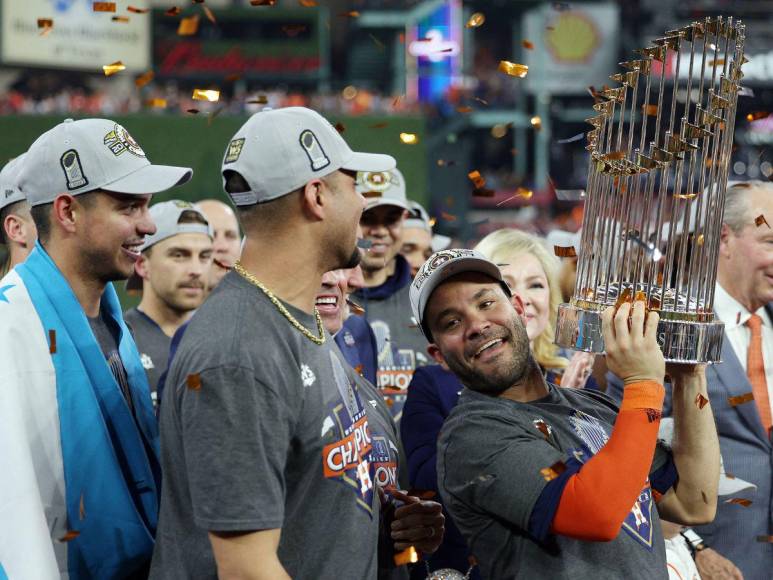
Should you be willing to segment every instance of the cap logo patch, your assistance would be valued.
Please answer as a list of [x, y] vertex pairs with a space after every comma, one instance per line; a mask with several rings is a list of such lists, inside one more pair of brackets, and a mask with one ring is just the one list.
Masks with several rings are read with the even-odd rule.
[[12, 189], [5, 189], [4, 191], [4, 195], [6, 199], [10, 197], [10, 196], [14, 194], [14, 190]]
[[445, 250], [436, 253], [432, 259], [423, 265], [417, 274], [413, 282], [416, 289], [420, 289], [423, 284], [427, 281], [438, 268], [447, 262], [453, 260], [466, 257], [475, 257], [475, 253], [471, 250], [459, 249]]
[[143, 150], [140, 146], [131, 136], [126, 129], [116, 123], [114, 129], [106, 134], [104, 138], [104, 143], [116, 157], [127, 151], [136, 156], [145, 158], [146, 156]]
[[181, 200], [172, 200], [173, 203], [177, 208], [182, 209], [190, 209], [195, 210], [195, 208], [193, 204], [187, 201]]
[[384, 192], [392, 185], [399, 186], [397, 175], [387, 171], [380, 172], [362, 172], [357, 176], [360, 178], [362, 187], [366, 190], [365, 197], [381, 197]]
[[232, 163], [237, 161], [242, 151], [245, 142], [245, 138], [233, 139], [229, 144], [224, 161], [224, 164]]
[[68, 190], [73, 190], [78, 189], [88, 184], [88, 180], [84, 174], [78, 152], [74, 149], [70, 149], [63, 154], [60, 159], [60, 164], [64, 172]]
[[318, 171], [331, 164], [330, 160], [323, 149], [316, 136], [312, 131], [307, 129], [300, 134], [299, 140], [302, 147], [309, 159], [313, 171]]

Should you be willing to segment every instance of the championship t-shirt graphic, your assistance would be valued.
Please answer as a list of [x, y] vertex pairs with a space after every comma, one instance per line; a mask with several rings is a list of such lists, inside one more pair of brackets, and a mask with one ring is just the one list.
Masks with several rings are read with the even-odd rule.
[[323, 448], [323, 473], [326, 478], [334, 479], [351, 488], [358, 505], [372, 517], [372, 504], [374, 489], [374, 476], [371, 456], [373, 444], [365, 409], [353, 385], [338, 358], [331, 351], [330, 355], [334, 378], [341, 398], [329, 404], [329, 413], [323, 423], [321, 437], [327, 442]]

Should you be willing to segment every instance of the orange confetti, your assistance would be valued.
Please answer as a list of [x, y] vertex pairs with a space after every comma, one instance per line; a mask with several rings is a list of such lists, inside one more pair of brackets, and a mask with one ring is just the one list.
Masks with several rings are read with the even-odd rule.
[[758, 111], [750, 113], [746, 116], [747, 121], [755, 121], [769, 116], [768, 112], [761, 111]]
[[475, 170], [468, 173], [468, 177], [473, 183], [476, 188], [480, 188], [485, 186], [486, 182], [485, 178], [483, 178], [479, 171]]
[[318, 3], [314, 0], [298, 0], [298, 2], [301, 6], [306, 7], [314, 7], [318, 6]]
[[658, 106], [654, 104], [645, 104], [647, 105], [643, 105], [643, 111], [645, 115], [650, 116], [657, 116], [658, 110]]
[[708, 498], [704, 491], [701, 491], [702, 500], [703, 500], [705, 504], [709, 504]]
[[485, 23], [485, 16], [482, 12], [477, 12], [472, 14], [465, 25], [466, 28], [477, 28], [481, 26]]
[[344, 133], [346, 129], [342, 122], [338, 122], [334, 127], [339, 133], [340, 134]]
[[410, 547], [403, 551], [395, 554], [393, 559], [396, 566], [401, 566], [403, 565], [416, 563], [419, 561], [419, 557], [418, 553], [414, 547], [410, 545]]
[[562, 246], [554, 245], [554, 254], [559, 257], [564, 258], [572, 258], [577, 257], [576, 250], [574, 246]]
[[68, 530], [62, 538], [59, 538], [58, 542], [64, 543], [68, 542], [78, 537], [80, 533], [79, 531], [72, 530]]
[[561, 461], [555, 463], [549, 467], [540, 469], [540, 472], [544, 479], [549, 482], [555, 479], [562, 473], [566, 470], [566, 465]]
[[757, 542], [768, 543], [773, 543], [773, 535], [759, 535], [755, 538]]
[[182, 11], [181, 7], [174, 6], [165, 11], [165, 15], [170, 16], [175, 16], [179, 15]]
[[220, 95], [220, 91], [211, 89], [207, 90], [203, 89], [193, 89], [192, 99], [197, 100], [205, 100], [211, 102], [218, 102]]
[[187, 113], [195, 115], [199, 113], [200, 112], [199, 110], [194, 108], [191, 108], [186, 110]]
[[762, 214], [761, 214], [755, 218], [755, 225], [759, 227], [764, 223], [770, 230], [770, 226], [767, 221], [764, 215]]
[[245, 102], [248, 104], [268, 104], [268, 97], [265, 95], [258, 95], [256, 98]]
[[538, 116], [534, 116], [530, 119], [530, 123], [534, 128], [537, 131], [541, 130], [541, 118]]
[[740, 505], [744, 507], [749, 507], [752, 503], [752, 501], [747, 499], [741, 498], [731, 498], [724, 501], [726, 502], [723, 503], [730, 504], [735, 504]]
[[125, 16], [113, 16], [111, 19], [112, 21], [117, 22], [123, 23], [127, 23], [130, 21], [129, 17]]
[[186, 385], [189, 389], [194, 390], [199, 390], [201, 387], [201, 382], [200, 375], [197, 373], [187, 375], [186, 380]]
[[456, 221], [457, 217], [454, 215], [444, 211], [441, 211], [441, 218], [447, 221]]
[[215, 16], [211, 9], [207, 6], [202, 6], [203, 11], [208, 20], [212, 23], [217, 24]]
[[112, 12], [112, 13], [116, 12], [116, 2], [93, 2], [92, 7], [94, 12]]
[[135, 85], [139, 88], [143, 87], [149, 83], [153, 80], [155, 75], [152, 70], [144, 73], [135, 79]]
[[750, 392], [743, 395], [728, 397], [728, 403], [733, 407], [753, 401], [754, 401], [754, 396], [752, 392]]
[[532, 50], [534, 49], [534, 45], [531, 41], [527, 40], [523, 40], [521, 43], [524, 48], [528, 50]]
[[48, 333], [49, 335], [49, 350], [50, 354], [54, 354], [57, 352], [56, 333], [56, 329], [49, 329]]
[[358, 18], [361, 16], [361, 12], [354, 10], [353, 10], [339, 14], [343, 17]]
[[709, 62], [707, 66], [711, 67], [718, 66], [723, 66], [725, 63], [725, 59], [717, 59]]
[[192, 36], [196, 34], [199, 26], [200, 17], [197, 13], [196, 15], [189, 17], [182, 18], [180, 21], [177, 32], [177, 35], [182, 36]]
[[142, 8], [138, 8], [131, 5], [127, 7], [127, 11], [132, 13], [141, 14], [145, 14], [149, 12], [149, 9]]
[[41, 18], [37, 18], [37, 25], [41, 36], [45, 36], [51, 32], [53, 28], [53, 19]]
[[630, 287], [626, 287], [620, 294], [615, 304], [615, 314], [624, 303], [631, 303], [633, 300], [633, 293]]
[[469, 113], [473, 111], [473, 108], [469, 106], [460, 106], [455, 110], [460, 113]]
[[146, 101], [146, 105], [153, 108], [167, 108], [167, 100], [162, 98], [153, 98]]
[[350, 311], [352, 313], [360, 316], [365, 314], [365, 309], [360, 305], [349, 298], [346, 303], [349, 305]]
[[529, 189], [521, 187], [518, 187], [516, 191], [516, 196], [519, 196], [524, 198], [525, 199], [530, 199], [533, 195], [533, 191]]
[[418, 143], [419, 140], [417, 135], [413, 133], [409, 133], [401, 132], [399, 136], [401, 141], [405, 144], [410, 144], [412, 145]]
[[505, 60], [501, 60], [498, 67], [499, 71], [511, 76], [522, 78], [526, 77], [528, 73], [528, 66], [526, 65], [511, 62]]
[[537, 419], [533, 421], [534, 426], [542, 433], [546, 440], [549, 440], [552, 434], [552, 430], [550, 426], [543, 419]]
[[113, 63], [108, 65], [103, 65], [104, 76], [111, 76], [121, 71], [125, 70], [125, 65], [121, 61], [117, 61]]
[[703, 394], [699, 393], [696, 395], [695, 402], [696, 406], [701, 410], [704, 408], [709, 401]]

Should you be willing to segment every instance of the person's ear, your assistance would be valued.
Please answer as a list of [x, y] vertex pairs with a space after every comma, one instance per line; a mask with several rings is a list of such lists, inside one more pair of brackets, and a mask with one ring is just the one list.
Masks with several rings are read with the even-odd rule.
[[303, 202], [304, 208], [309, 215], [318, 220], [323, 219], [330, 203], [330, 197], [326, 195], [322, 180], [318, 179], [313, 179], [305, 184], [303, 188]]
[[26, 239], [25, 221], [19, 216], [15, 214], [8, 214], [1, 225], [5, 232], [6, 237], [10, 240], [18, 244], [26, 247], [25, 239]]
[[438, 346], [434, 343], [430, 343], [427, 347], [427, 351], [430, 356], [445, 370], [450, 372], [451, 370], [447, 364], [445, 358], [442, 354]]
[[720, 240], [719, 249], [720, 255], [724, 258], [729, 259], [732, 253], [730, 250], [730, 245], [731, 239], [734, 235], [734, 233], [727, 224], [723, 223], [721, 227], [720, 234]]
[[138, 276], [144, 280], [148, 280], [150, 276], [150, 268], [149, 259], [146, 255], [142, 254], [135, 264], [135, 270]]
[[74, 196], [66, 194], [61, 194], [55, 198], [51, 212], [51, 221], [53, 226], [54, 222], [59, 224], [67, 233], [75, 233], [78, 221], [82, 216], [84, 212], [83, 206], [79, 205]]
[[518, 293], [513, 292], [510, 298], [510, 302], [517, 313], [521, 318], [524, 325], [526, 322], [524, 317], [525, 313], [525, 307], [522, 299]]

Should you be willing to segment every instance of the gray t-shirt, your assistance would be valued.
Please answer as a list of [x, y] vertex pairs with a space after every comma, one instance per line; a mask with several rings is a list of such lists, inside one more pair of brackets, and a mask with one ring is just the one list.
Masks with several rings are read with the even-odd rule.
[[[162, 464], [164, 472], [160, 519], [150, 578], [164, 579], [217, 578], [217, 570], [207, 531], [247, 531], [282, 528], [278, 557], [292, 578], [372, 578], [376, 577], [379, 506], [370, 460], [371, 445], [367, 414], [329, 335], [323, 345], [315, 344], [293, 327], [261, 291], [236, 273], [231, 271], [192, 318], [169, 370], [161, 413]], [[313, 331], [317, 328], [313, 317], [285, 304], [296, 320]]]
[[143, 312], [136, 308], [132, 308], [124, 313], [124, 318], [131, 330], [140, 355], [142, 364], [147, 376], [151, 391], [151, 396], [155, 404], [158, 381], [167, 368], [171, 341], [171, 337], [167, 336], [155, 321], [154, 321]]
[[129, 385], [128, 376], [119, 353], [119, 346], [117, 336], [119, 330], [113, 328], [114, 323], [107, 318], [101, 311], [98, 316], [93, 318], [87, 317], [90, 326], [98, 344], [113, 375], [130, 409], [134, 409]]
[[[560, 389], [551, 385], [548, 397], [527, 404], [465, 390], [443, 426], [438, 443], [438, 482], [444, 502], [479, 563], [483, 578], [587, 578], [617, 580], [628, 578], [667, 579], [664, 542], [650, 484], [646, 483], [617, 537], [609, 542], [591, 542], [550, 534], [541, 544], [528, 533], [533, 509], [547, 482], [540, 470], [574, 458], [583, 464], [602, 448], [611, 433], [617, 413], [615, 405], [601, 394], [572, 389]], [[669, 460], [668, 452], [658, 445], [653, 464], [653, 472]]]

